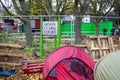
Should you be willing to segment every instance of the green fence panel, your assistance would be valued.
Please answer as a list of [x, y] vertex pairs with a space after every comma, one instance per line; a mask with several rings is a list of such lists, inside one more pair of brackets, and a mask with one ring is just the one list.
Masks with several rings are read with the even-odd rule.
[[91, 35], [95, 35], [96, 31], [96, 28], [94, 23], [82, 23], [81, 26], [81, 32], [82, 34]]
[[111, 21], [107, 21], [109, 22], [100, 22], [99, 25], [99, 29], [100, 35], [103, 35], [103, 30], [106, 26], [107, 32], [107, 36], [110, 36], [111, 34], [111, 30], [113, 26], [113, 22]]
[[[95, 35], [96, 33], [96, 27], [94, 23], [92, 22], [90, 23], [82, 23], [81, 26], [81, 33], [87, 35]], [[103, 30], [105, 26], [107, 29], [107, 36], [110, 36], [111, 34], [111, 30], [113, 26], [113, 22], [112, 21], [109, 21], [105, 22], [100, 22], [99, 25], [99, 30], [100, 34], [98, 35], [103, 35]], [[61, 31], [63, 36], [64, 35], [70, 36], [71, 34], [71, 26], [72, 28], [71, 24], [72, 26], [71, 22], [65, 22], [67, 23], [63, 23], [61, 26]]]
[[63, 23], [61, 26], [61, 29], [62, 35], [66, 35], [70, 36], [71, 34], [71, 22], [65, 22], [67, 23]]

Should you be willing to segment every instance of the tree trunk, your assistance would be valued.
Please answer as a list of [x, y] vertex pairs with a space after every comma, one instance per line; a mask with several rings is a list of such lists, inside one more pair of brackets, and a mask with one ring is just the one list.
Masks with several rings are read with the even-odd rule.
[[[81, 42], [81, 29], [80, 25], [81, 23], [81, 19], [78, 17], [76, 17], [75, 21], [76, 22], [75, 26], [74, 30], [75, 28], [75, 44], [80, 44]], [[79, 15], [78, 6], [78, 4], [79, 0], [75, 0], [75, 5], [74, 10], [75, 8], [75, 14], [76, 16]]]
[[[26, 36], [26, 41], [28, 45], [32, 45], [33, 37], [32, 33], [32, 29], [30, 25], [30, 21], [28, 17], [24, 17], [24, 22], [25, 20], [24, 24]], [[29, 3], [29, 8], [28, 8], [24, 5], [26, 5], [25, 1], [26, 3], [26, 0], [19, 0], [21, 6], [22, 12], [22, 14], [26, 16], [29, 15], [28, 9], [30, 8], [30, 4]]]
[[96, 34], [98, 37], [99, 33], [99, 27], [98, 23], [95, 23], [96, 27]]
[[32, 45], [33, 38], [32, 31], [32, 27], [31, 29], [29, 18], [27, 18], [23, 19], [27, 22], [25, 23], [24, 24], [26, 36], [26, 41], [28, 45]]
[[80, 27], [81, 23], [81, 19], [80, 21], [79, 17], [76, 17], [76, 21], [75, 32], [75, 44], [80, 44], [82, 40], [81, 37], [81, 25]]

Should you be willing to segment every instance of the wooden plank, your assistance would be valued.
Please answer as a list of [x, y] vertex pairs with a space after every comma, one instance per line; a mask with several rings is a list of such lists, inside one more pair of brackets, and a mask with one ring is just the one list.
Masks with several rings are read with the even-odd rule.
[[[89, 36], [90, 39], [94, 38], [95, 39], [96, 38], [97, 40], [98, 36], [93, 36]], [[101, 38], [107, 38], [107, 36], [99, 36]]]
[[99, 48], [91, 48], [91, 50], [99, 50]]
[[3, 66], [13, 66], [14, 67], [23, 65], [21, 63], [17, 63], [7, 62], [0, 62], [0, 65]]
[[100, 56], [99, 51], [96, 51], [96, 58], [94, 59], [99, 59]]
[[111, 53], [113, 47], [112, 46], [114, 45], [111, 45], [111, 41], [109, 37], [108, 38], [108, 45], [110, 49], [109, 49]]
[[83, 48], [87, 48], [87, 45], [74, 45], [77, 47]]
[[98, 36], [97, 42], [98, 40], [99, 51], [100, 57], [102, 57], [101, 46], [100, 36]]
[[3, 47], [9, 47], [21, 49], [24, 47], [22, 45], [14, 44], [2, 43], [0, 43], [0, 46]]
[[86, 41], [87, 51], [90, 56], [92, 56], [92, 55], [91, 52], [92, 54], [91, 45], [91, 41], [89, 37]]
[[[109, 50], [109, 47], [101, 47], [101, 50]], [[99, 50], [99, 48], [93, 48], [90, 50]]]
[[114, 51], [115, 50], [112, 37], [109, 38], [111, 50]]
[[15, 54], [9, 53], [4, 53], [0, 52], [0, 56], [13, 57], [17, 57], [21, 58], [25, 56], [24, 55], [20, 53]]
[[32, 60], [33, 59], [28, 59], [21, 61], [24, 63], [31, 63], [44, 62], [46, 60], [44, 59], [38, 59], [40, 60], [36, 59]]

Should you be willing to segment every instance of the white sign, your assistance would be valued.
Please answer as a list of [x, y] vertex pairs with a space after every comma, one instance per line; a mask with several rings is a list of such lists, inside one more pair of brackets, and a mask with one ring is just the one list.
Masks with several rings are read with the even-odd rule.
[[57, 21], [44, 21], [43, 24], [43, 30], [42, 28], [43, 35], [48, 35], [53, 36], [58, 34], [58, 25]]
[[83, 20], [82, 21], [86, 23], [90, 23], [90, 15], [84, 15]]

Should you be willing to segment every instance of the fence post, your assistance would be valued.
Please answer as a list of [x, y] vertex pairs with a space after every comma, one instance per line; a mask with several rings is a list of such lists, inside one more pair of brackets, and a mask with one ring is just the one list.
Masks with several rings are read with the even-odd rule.
[[61, 43], [61, 27], [60, 29], [61, 25], [61, 17], [58, 17], [58, 47], [60, 47]]
[[54, 39], [54, 49], [58, 48], [57, 47], [57, 36], [55, 34]]
[[43, 36], [42, 31], [43, 21], [43, 17], [40, 17], [40, 58], [43, 58], [44, 57], [43, 44]]

